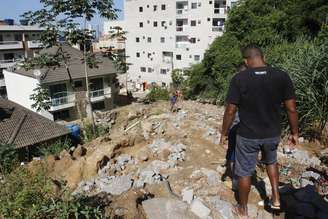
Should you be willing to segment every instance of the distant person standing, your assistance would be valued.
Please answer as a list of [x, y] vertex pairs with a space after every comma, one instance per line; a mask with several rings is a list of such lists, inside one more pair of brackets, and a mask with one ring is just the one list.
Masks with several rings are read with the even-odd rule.
[[171, 112], [175, 112], [177, 110], [176, 107], [177, 102], [178, 98], [177, 92], [175, 91], [174, 93], [173, 91], [170, 97], [170, 107], [171, 105], [170, 110]]
[[248, 211], [247, 206], [251, 183], [251, 177], [255, 170], [259, 151], [261, 151], [262, 157], [262, 161], [266, 166], [272, 189], [272, 195], [270, 205], [272, 209], [280, 210], [280, 198], [278, 189], [279, 177], [277, 162], [277, 148], [280, 141], [281, 129], [281, 105], [283, 103], [287, 111], [291, 132], [289, 139], [290, 146], [295, 146], [298, 142], [298, 115], [296, 109], [296, 104], [294, 91], [292, 81], [287, 73], [279, 69], [270, 67], [266, 65], [262, 51], [258, 46], [250, 45], [242, 49], [242, 55], [246, 64], [248, 69], [235, 75], [232, 79], [226, 101], [227, 105], [224, 115], [220, 142], [223, 146], [227, 138], [229, 128], [233, 121], [238, 108], [240, 119], [240, 123], [237, 132], [236, 159], [235, 166], [235, 173], [238, 177], [238, 192], [239, 200], [233, 211], [240, 218], [248, 218]]

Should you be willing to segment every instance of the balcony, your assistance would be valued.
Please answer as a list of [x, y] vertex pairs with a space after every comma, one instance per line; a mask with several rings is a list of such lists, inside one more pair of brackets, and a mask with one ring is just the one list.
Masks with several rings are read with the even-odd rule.
[[227, 14], [227, 9], [225, 8], [215, 8], [214, 10], [214, 14], [218, 14], [225, 15]]
[[4, 50], [19, 49], [23, 49], [23, 45], [22, 41], [1, 41], [0, 44], [0, 50]]
[[74, 94], [70, 94], [62, 97], [55, 98], [51, 98], [50, 102], [51, 102], [50, 112], [51, 111], [55, 111], [64, 109], [74, 107], [75, 105], [75, 96]]
[[188, 48], [190, 44], [190, 42], [188, 41], [184, 41], [186, 42], [177, 42], [176, 44], [176, 48]]
[[4, 78], [0, 78], [0, 87], [5, 87], [6, 85], [5, 86], [5, 82]]
[[213, 26], [212, 29], [213, 32], [223, 32], [224, 30], [224, 26]]
[[90, 96], [91, 102], [95, 102], [104, 100], [106, 98], [110, 98], [111, 96], [111, 91], [109, 87], [108, 88], [102, 89], [91, 91], [90, 92]]
[[187, 26], [186, 25], [184, 26], [177, 26], [176, 29], [177, 32], [183, 32], [187, 31]]
[[41, 42], [37, 40], [32, 40], [34, 41], [29, 41], [27, 42], [28, 48], [33, 49], [42, 48], [43, 46]]
[[8, 68], [12, 67], [18, 62], [20, 62], [24, 60], [22, 59], [11, 59], [9, 60], [0, 60], [0, 68]]
[[182, 16], [187, 14], [188, 13], [188, 9], [177, 9], [176, 12], [177, 16]]

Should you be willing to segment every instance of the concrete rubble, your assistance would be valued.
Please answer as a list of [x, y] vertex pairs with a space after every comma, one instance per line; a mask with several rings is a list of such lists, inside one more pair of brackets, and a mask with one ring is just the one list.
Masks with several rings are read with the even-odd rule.
[[[122, 218], [128, 211], [142, 211], [145, 216], [139, 218], [158, 219], [191, 219], [195, 218], [216, 219], [233, 219], [232, 207], [235, 203], [234, 194], [231, 188], [231, 181], [222, 182], [221, 178], [226, 170], [225, 163], [225, 150], [218, 146], [220, 135], [218, 129], [222, 121], [223, 109], [216, 106], [191, 101], [187, 101], [182, 104], [182, 109], [175, 113], [170, 113], [166, 103], [157, 103], [149, 105], [135, 104], [114, 112], [96, 112], [96, 123], [112, 128], [108, 141], [104, 136], [85, 145], [80, 145], [69, 151], [60, 152], [59, 160], [53, 156], [48, 158], [49, 168], [56, 177], [61, 176], [75, 193], [90, 196], [102, 193], [113, 199], [115, 203], [124, 209]], [[318, 179], [319, 174], [310, 170], [306, 171], [306, 167], [315, 167], [324, 165], [320, 160], [327, 158], [328, 163], [328, 150], [321, 150], [320, 159], [309, 152], [300, 148], [291, 151], [286, 147], [280, 147], [278, 154], [281, 178], [285, 184], [295, 180], [300, 188], [313, 183], [313, 179]], [[259, 191], [253, 186], [251, 190], [249, 207], [249, 214], [251, 218], [262, 219], [273, 219], [272, 215], [257, 203], [262, 200]], [[271, 195], [271, 186], [265, 171], [257, 168], [258, 179], [265, 190], [267, 195]], [[126, 210], [126, 203], [133, 203], [133, 209]], [[135, 208], [135, 203], [140, 206]]]

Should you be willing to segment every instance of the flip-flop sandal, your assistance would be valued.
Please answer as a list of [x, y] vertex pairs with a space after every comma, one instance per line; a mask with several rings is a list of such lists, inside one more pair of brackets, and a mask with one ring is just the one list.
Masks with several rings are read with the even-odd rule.
[[274, 205], [271, 199], [268, 204], [269, 207], [274, 210], [280, 210], [280, 208], [281, 210], [280, 205]]
[[232, 211], [232, 213], [240, 219], [249, 219], [249, 216], [246, 216], [240, 215], [238, 208], [238, 205], [234, 205], [236, 206], [233, 206]]

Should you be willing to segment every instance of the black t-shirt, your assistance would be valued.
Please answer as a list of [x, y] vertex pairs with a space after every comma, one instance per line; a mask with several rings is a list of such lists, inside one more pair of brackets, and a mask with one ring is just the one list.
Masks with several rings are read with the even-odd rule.
[[259, 68], [251, 68], [236, 74], [231, 81], [226, 103], [229, 103], [237, 105], [239, 110], [240, 122], [239, 128], [237, 132], [242, 137], [253, 139], [261, 139], [281, 136], [281, 105], [285, 100], [294, 99], [295, 95], [292, 81], [287, 73], [278, 69], [270, 67], [261, 67]]

